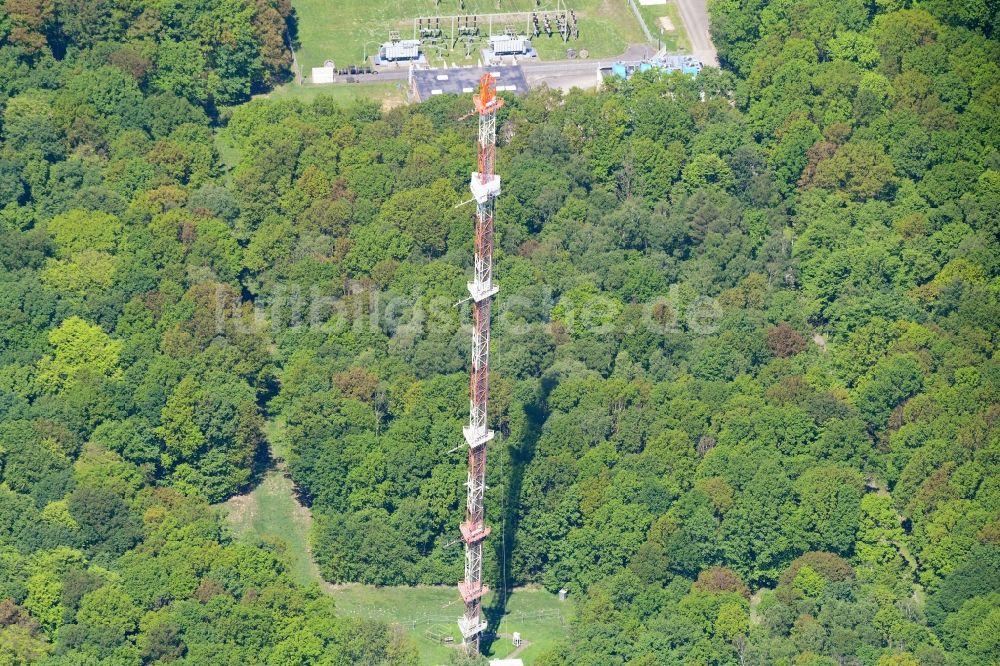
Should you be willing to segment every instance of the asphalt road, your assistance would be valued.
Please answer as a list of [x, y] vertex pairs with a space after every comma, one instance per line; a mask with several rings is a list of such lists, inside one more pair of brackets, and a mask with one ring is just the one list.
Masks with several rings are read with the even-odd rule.
[[[525, 73], [533, 82], [550, 77], [568, 77], [586, 75], [592, 75], [596, 82], [596, 71], [601, 62], [614, 62], [614, 60], [601, 61], [593, 60], [582, 60], [578, 61], [556, 61], [531, 63], [525, 62], [521, 64]], [[358, 83], [387, 82], [404, 81], [408, 80], [408, 73], [406, 69], [400, 70], [390, 69], [381, 71], [377, 74], [372, 74], [349, 76], [337, 76], [332, 85]]]
[[[647, 46], [635, 44], [630, 46], [624, 53], [616, 57], [601, 59], [583, 59], [546, 61], [533, 59], [525, 59], [517, 61], [532, 82], [550, 77], [557, 78], [566, 78], [592, 75], [596, 78], [596, 71], [601, 64], [606, 65], [623, 60], [628, 61], [642, 60], [653, 55], [654, 50]], [[356, 75], [352, 77], [337, 76], [333, 84], [400, 81], [408, 79], [408, 66], [402, 65], [398, 67], [382, 67], [377, 74]]]
[[707, 0], [677, 0], [678, 9], [690, 40], [693, 54], [706, 65], [718, 66], [717, 52], [712, 42], [709, 30], [709, 17], [707, 7]]

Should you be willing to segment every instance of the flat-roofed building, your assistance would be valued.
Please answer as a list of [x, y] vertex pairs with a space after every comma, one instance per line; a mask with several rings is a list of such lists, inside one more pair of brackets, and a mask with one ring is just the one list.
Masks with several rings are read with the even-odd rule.
[[484, 73], [489, 72], [496, 78], [498, 93], [511, 92], [522, 95], [528, 92], [528, 84], [523, 70], [520, 66], [510, 65], [502, 65], [494, 67], [459, 67], [444, 69], [412, 69], [410, 78], [412, 96], [418, 101], [424, 101], [436, 95], [449, 94], [470, 94], [478, 90], [479, 81]]

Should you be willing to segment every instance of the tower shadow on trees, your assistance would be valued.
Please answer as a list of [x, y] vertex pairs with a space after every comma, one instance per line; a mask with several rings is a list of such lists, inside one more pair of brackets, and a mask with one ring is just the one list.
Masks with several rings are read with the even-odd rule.
[[[510, 463], [503, 495], [502, 538], [493, 540], [494, 557], [497, 563], [507, 563], [507, 566], [499, 566], [499, 577], [491, 603], [483, 609], [489, 628], [498, 628], [501, 620], [507, 614], [507, 606], [511, 593], [509, 564], [515, 543], [519, 520], [518, 513], [525, 470], [534, 458], [538, 440], [545, 420], [545, 414], [541, 405], [544, 401], [539, 400], [524, 406], [525, 418], [525, 430], [520, 442], [516, 447], [509, 445]], [[482, 635], [481, 653], [489, 654], [494, 642], [498, 637], [496, 631]]]

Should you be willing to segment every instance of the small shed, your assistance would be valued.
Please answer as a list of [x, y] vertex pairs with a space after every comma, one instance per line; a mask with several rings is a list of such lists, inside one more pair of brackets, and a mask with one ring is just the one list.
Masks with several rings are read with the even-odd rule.
[[313, 67], [311, 71], [311, 78], [313, 83], [318, 84], [324, 84], [333, 83], [334, 79], [335, 71], [332, 66], [325, 66], [323, 67]]
[[558, 595], [559, 601], [563, 602], [567, 600], [568, 594], [568, 590], [564, 588], [563, 588], [559, 590]]

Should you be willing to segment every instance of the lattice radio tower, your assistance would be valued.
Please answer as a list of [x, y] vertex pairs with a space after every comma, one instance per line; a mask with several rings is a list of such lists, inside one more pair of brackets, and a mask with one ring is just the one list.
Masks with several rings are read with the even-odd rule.
[[460, 527], [465, 546], [465, 578], [458, 586], [465, 606], [464, 615], [458, 620], [465, 650], [470, 653], [479, 652], [480, 633], [488, 626], [482, 616], [482, 599], [488, 590], [483, 581], [483, 542], [492, 530], [484, 523], [484, 499], [487, 444], [495, 434], [487, 426], [487, 408], [489, 392], [489, 350], [491, 302], [500, 287], [493, 283], [493, 245], [495, 202], [500, 193], [500, 179], [495, 173], [496, 141], [496, 112], [503, 106], [503, 100], [496, 96], [496, 79], [487, 72], [480, 80], [480, 90], [475, 99], [475, 109], [479, 116], [478, 155], [478, 170], [471, 175], [470, 188], [476, 202], [474, 280], [467, 284], [473, 304], [473, 312], [469, 425], [463, 429], [468, 448], [467, 504], [465, 518]]

